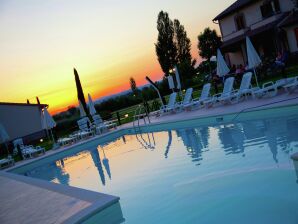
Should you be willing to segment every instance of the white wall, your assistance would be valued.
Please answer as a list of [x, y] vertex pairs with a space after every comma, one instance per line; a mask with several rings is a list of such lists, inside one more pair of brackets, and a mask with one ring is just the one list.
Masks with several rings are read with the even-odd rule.
[[228, 58], [229, 56], [231, 67], [234, 63], [236, 66], [241, 64], [244, 65], [245, 65], [244, 63], [243, 56], [241, 52], [242, 51], [238, 51], [236, 52], [232, 52], [228, 53]]
[[279, 0], [281, 11], [284, 12], [292, 10], [294, 6], [293, 2], [290, 0]]
[[298, 50], [297, 42], [296, 39], [294, 29], [298, 27], [298, 25], [294, 26], [293, 26], [285, 28], [287, 35], [290, 51], [291, 53], [293, 52], [297, 52]]
[[0, 105], [0, 123], [2, 123], [8, 133], [8, 134], [11, 140], [12, 139], [24, 136], [38, 132], [42, 130], [41, 119], [41, 113], [39, 107], [35, 106], [9, 105]]

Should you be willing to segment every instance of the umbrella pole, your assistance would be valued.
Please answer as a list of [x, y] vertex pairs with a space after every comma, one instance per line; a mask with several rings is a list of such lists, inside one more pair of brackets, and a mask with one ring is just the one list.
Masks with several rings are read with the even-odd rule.
[[254, 74], [257, 86], [258, 88], [259, 86], [257, 76], [255, 68], [254, 69]]

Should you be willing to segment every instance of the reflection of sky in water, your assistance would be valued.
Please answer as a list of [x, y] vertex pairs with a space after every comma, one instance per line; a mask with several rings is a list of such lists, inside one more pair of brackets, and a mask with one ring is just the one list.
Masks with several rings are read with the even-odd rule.
[[298, 116], [292, 116], [275, 119], [257, 120], [238, 123], [224, 124], [208, 127], [203, 127], [165, 131], [139, 135], [127, 135], [105, 144], [96, 145], [77, 154], [27, 172], [27, 175], [69, 185], [120, 196], [124, 216], [128, 223], [155, 223], [163, 221], [162, 223], [199, 223], [225, 223], [298, 223], [298, 217], [296, 210], [298, 203], [298, 186], [296, 173], [290, 155], [298, 150]]

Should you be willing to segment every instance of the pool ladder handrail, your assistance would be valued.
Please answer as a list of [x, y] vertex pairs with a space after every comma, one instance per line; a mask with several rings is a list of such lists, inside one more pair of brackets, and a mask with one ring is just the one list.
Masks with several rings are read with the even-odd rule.
[[[140, 118], [142, 117], [144, 121], [144, 125], [147, 126], [146, 117], [148, 118], [148, 123], [151, 123], [149, 115], [149, 113], [144, 105], [140, 104], [139, 104], [135, 111], [134, 116], [133, 122], [133, 126], [136, 134], [137, 132], [135, 122], [137, 117], [137, 127], [141, 133], [140, 124]], [[142, 111], [143, 108], [145, 113], [141, 113]]]

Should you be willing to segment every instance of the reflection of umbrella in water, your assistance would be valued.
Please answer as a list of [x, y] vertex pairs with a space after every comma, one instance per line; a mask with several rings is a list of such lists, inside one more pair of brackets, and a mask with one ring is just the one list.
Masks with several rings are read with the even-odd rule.
[[102, 161], [102, 162], [109, 177], [111, 180], [111, 174], [110, 170], [109, 161], [106, 157], [105, 152], [104, 154], [104, 149], [102, 149], [104, 156], [103, 160]]
[[169, 135], [168, 143], [166, 147], [166, 150], [164, 156], [165, 154], [165, 158], [169, 158], [168, 157], [169, 150], [172, 142], [172, 132], [170, 131], [168, 131], [168, 137]]
[[102, 184], [105, 185], [105, 178], [101, 162], [98, 150], [96, 149], [92, 150], [91, 149], [90, 153], [95, 166], [96, 166], [101, 180]]

